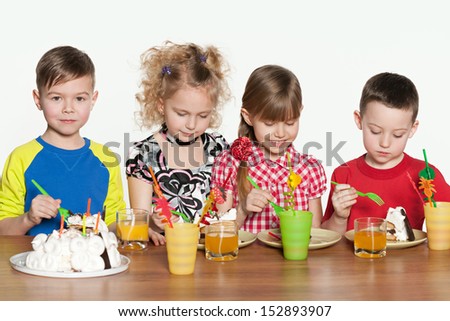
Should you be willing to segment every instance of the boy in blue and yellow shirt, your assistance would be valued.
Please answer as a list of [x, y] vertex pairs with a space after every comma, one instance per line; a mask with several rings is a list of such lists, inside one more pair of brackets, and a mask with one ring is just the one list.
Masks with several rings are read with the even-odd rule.
[[[91, 198], [90, 212], [97, 213], [106, 208], [105, 221], [108, 225], [115, 221], [115, 212], [125, 207], [119, 164], [115, 154], [102, 145], [81, 136], [80, 131], [87, 121], [96, 101], [98, 93], [95, 89], [95, 67], [87, 54], [71, 46], [62, 46], [50, 50], [42, 56], [36, 68], [36, 77], [37, 89], [33, 91], [33, 99], [38, 109], [43, 112], [48, 127], [43, 135], [17, 148], [9, 155], [4, 168], [0, 191], [0, 234], [21, 235], [35, 235], [39, 233], [50, 233], [55, 229], [59, 229], [60, 221], [58, 209], [61, 206], [75, 212], [86, 212], [87, 202]], [[42, 195], [30, 180], [36, 180], [51, 196]]]

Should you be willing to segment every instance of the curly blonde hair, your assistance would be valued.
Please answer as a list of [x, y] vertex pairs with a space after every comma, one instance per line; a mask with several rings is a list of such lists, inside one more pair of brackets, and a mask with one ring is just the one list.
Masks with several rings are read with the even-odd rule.
[[142, 90], [135, 95], [142, 109], [138, 112], [138, 121], [142, 127], [150, 128], [164, 124], [164, 117], [158, 110], [159, 102], [173, 96], [177, 90], [186, 86], [195, 88], [200, 87], [206, 88], [214, 107], [210, 124], [210, 128], [218, 128], [221, 123], [220, 109], [231, 97], [226, 78], [229, 69], [227, 64], [217, 48], [213, 46], [208, 46], [204, 48], [192, 43], [182, 44], [176, 44], [167, 40], [163, 45], [150, 48], [141, 55], [141, 69], [143, 74], [140, 86]]

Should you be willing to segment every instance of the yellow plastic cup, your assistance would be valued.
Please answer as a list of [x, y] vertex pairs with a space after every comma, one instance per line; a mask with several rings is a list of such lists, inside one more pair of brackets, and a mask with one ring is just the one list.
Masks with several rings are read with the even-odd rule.
[[450, 249], [450, 202], [436, 202], [436, 207], [430, 207], [429, 203], [424, 204], [424, 209], [427, 232], [428, 243], [428, 247], [432, 250], [446, 250]]
[[288, 260], [303, 260], [307, 259], [310, 239], [313, 213], [307, 211], [287, 211], [279, 213], [280, 221], [280, 226], [284, 258]]
[[170, 273], [178, 275], [188, 275], [194, 272], [199, 236], [199, 228], [196, 224], [188, 223], [174, 223], [173, 228], [166, 224], [165, 228], [166, 246]]

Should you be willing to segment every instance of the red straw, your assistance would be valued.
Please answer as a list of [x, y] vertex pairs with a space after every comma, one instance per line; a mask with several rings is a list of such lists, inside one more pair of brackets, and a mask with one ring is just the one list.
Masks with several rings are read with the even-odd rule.
[[422, 203], [426, 203], [423, 200], [422, 196], [418, 189], [417, 189], [416, 185], [412, 179], [412, 178], [409, 173], [410, 172], [406, 172], [406, 173], [411, 184], [413, 188], [416, 192], [422, 202]]
[[278, 235], [269, 231], [268, 234], [273, 237], [281, 241], [281, 237]]
[[165, 198], [160, 188], [155, 175], [153, 171], [152, 167], [149, 167], [149, 170], [153, 180], [154, 191], [157, 196], [162, 199], [166, 199]]
[[88, 198], [88, 202], [87, 207], [86, 216], [90, 216], [91, 199], [92, 198]]
[[61, 219], [60, 224], [60, 228], [59, 235], [61, 236], [63, 232], [64, 228], [64, 214], [63, 216], [60, 212]]

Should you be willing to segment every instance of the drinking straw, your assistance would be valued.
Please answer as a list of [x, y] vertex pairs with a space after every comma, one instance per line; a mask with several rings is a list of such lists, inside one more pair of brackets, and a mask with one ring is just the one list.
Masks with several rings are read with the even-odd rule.
[[98, 212], [96, 220], [96, 223], [94, 233], [97, 234], [98, 232], [98, 227], [101, 214], [102, 213]]
[[184, 213], [173, 210], [170, 212], [175, 215], [179, 215], [178, 216], [182, 217], [183, 221], [188, 222], [189, 224], [190, 220]]
[[64, 228], [64, 216], [62, 215], [60, 215], [61, 220], [60, 221], [60, 227], [59, 236], [61, 236], [63, 232]]
[[200, 223], [203, 219], [206, 214], [212, 207], [212, 206], [214, 199], [213, 193], [210, 193], [207, 199], [206, 199], [204, 207], [201, 215], [197, 223], [197, 226], [200, 226]]
[[86, 215], [83, 215], [82, 224], [82, 232], [83, 236], [86, 236]]
[[166, 218], [161, 221], [164, 223], [168, 223], [171, 228], [173, 227], [173, 222], [172, 224], [171, 218], [172, 214], [170, 205], [166, 198], [155, 198], [156, 206], [157, 209], [161, 209], [161, 211], [160, 215], [166, 216], [164, 217]]
[[274, 233], [269, 231], [268, 234], [269, 235], [281, 241], [282, 239], [280, 238], [282, 237]]
[[156, 195], [160, 198], [164, 199], [165, 198], [161, 190], [155, 175], [153, 171], [152, 167], [149, 167], [149, 170], [153, 180], [154, 191]]
[[416, 185], [412, 179], [411, 174], [410, 176], [409, 172], [406, 172], [408, 178], [413, 188], [419, 197], [422, 202], [425, 203], [422, 198], [422, 196], [416, 186]]
[[91, 199], [92, 198], [88, 198], [87, 208], [86, 215], [89, 216], [90, 216]]

